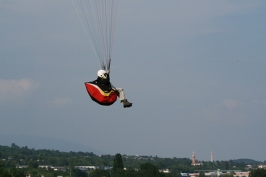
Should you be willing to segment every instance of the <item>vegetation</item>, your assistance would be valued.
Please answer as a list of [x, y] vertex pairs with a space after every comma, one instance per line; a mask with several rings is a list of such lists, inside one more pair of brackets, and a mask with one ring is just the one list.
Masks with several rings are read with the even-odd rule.
[[[67, 177], [71, 176], [86, 177], [89, 175], [91, 177], [137, 177], [147, 177], [151, 176], [156, 177], [178, 177], [181, 172], [193, 172], [197, 170], [215, 170], [219, 169], [224, 170], [245, 170], [247, 163], [243, 160], [238, 160], [207, 162], [202, 162], [203, 165], [199, 166], [191, 166], [191, 159], [187, 158], [162, 158], [150, 156], [133, 156], [117, 154], [115, 156], [111, 155], [97, 155], [91, 152], [61, 152], [57, 150], [38, 149], [40, 150], [30, 149], [26, 146], [24, 147], [20, 147], [13, 143], [11, 147], [7, 146], [0, 146], [0, 177], [21, 177], [31, 173], [31, 177], [39, 177], [43, 175], [46, 177], [51, 177], [62, 176]], [[74, 167], [76, 166], [97, 166], [100, 167], [94, 170], [83, 170]], [[163, 173], [159, 171], [162, 169], [168, 169], [170, 173]], [[61, 168], [59, 170], [55, 170], [56, 166]], [[254, 171], [252, 177], [254, 177], [256, 171]], [[28, 168], [18, 168], [23, 166]], [[248, 161], [256, 163], [257, 162], [256, 161]]]
[[255, 169], [257, 170], [252, 170], [249, 175], [249, 177], [266, 177], [266, 170], [264, 169]]

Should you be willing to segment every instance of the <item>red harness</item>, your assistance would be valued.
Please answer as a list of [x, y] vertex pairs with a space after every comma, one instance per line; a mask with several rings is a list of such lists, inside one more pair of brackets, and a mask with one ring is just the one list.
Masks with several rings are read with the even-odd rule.
[[86, 90], [87, 88], [88, 93], [93, 101], [94, 101], [101, 105], [107, 106], [111, 105], [117, 100], [117, 96], [118, 96], [116, 91], [115, 90], [111, 90], [111, 91], [107, 93], [103, 91], [95, 84], [91, 82], [86, 82], [85, 84]]

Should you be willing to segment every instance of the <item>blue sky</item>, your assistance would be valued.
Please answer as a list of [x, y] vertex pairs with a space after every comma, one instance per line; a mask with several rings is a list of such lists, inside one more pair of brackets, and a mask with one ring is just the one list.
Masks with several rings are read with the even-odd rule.
[[[91, 148], [105, 154], [150, 155], [162, 157], [191, 157], [194, 150], [198, 160], [210, 160], [211, 150], [216, 160], [226, 160], [242, 158], [250, 158], [256, 160], [266, 160], [265, 152], [266, 146], [265, 138], [266, 108], [266, 55], [265, 51], [266, 35], [266, 1], [228, 0], [218, 1], [144, 0], [128, 0], [119, 2], [111, 71], [112, 82], [115, 86], [124, 88], [128, 100], [133, 103], [133, 107], [125, 110], [119, 102], [109, 107], [99, 106], [90, 99], [84, 87], [84, 82], [94, 80], [100, 66], [80, 23], [71, 1], [61, 0], [0, 0], [0, 139], [1, 145], [10, 145], [14, 143], [32, 148], [47, 148], [68, 151], [85, 151]], [[45, 140], [43, 144], [36, 140]]]

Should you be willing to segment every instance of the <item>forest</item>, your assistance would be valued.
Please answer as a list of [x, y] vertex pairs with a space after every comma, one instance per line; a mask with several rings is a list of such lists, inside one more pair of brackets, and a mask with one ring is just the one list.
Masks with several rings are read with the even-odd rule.
[[[171, 158], [163, 158], [155, 156], [149, 156], [123, 155], [119, 154], [111, 155], [97, 155], [92, 152], [61, 152], [57, 150], [43, 149], [37, 149], [25, 147], [20, 147], [13, 143], [9, 146], [0, 146], [0, 177], [22, 177], [30, 174], [33, 177], [56, 177], [58, 176], [67, 177], [71, 176], [76, 177], [88, 177], [86, 176], [95, 177], [117, 177], [115, 176], [124, 177], [150, 177], [148, 176], [157, 177], [179, 177], [181, 172], [186, 173], [192, 173], [196, 170], [239, 170], [246, 171], [252, 169], [247, 169], [247, 165], [257, 166], [260, 162], [254, 161], [249, 159], [245, 160], [241, 160], [217, 161], [213, 162], [207, 161], [201, 161], [201, 166], [191, 166], [191, 159], [187, 158], [179, 158], [175, 157]], [[86, 170], [78, 168], [76, 166], [97, 166], [97, 169], [88, 169]], [[60, 167], [61, 170], [55, 170], [55, 167]], [[169, 173], [163, 173], [162, 170], [167, 170]], [[48, 168], [40, 168], [44, 166]], [[19, 167], [25, 167], [23, 168], [17, 168]]]

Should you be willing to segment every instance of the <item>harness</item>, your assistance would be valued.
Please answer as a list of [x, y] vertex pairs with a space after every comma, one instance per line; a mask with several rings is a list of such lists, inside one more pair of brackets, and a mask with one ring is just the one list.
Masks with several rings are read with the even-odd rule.
[[107, 106], [111, 105], [117, 100], [117, 96], [119, 96], [119, 94], [115, 87], [110, 83], [111, 87], [110, 91], [103, 91], [99, 86], [99, 84], [97, 84], [97, 80], [90, 82], [85, 82], [85, 86], [87, 90], [89, 95], [90, 95], [91, 99], [101, 105]]

